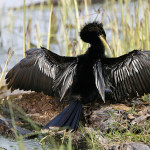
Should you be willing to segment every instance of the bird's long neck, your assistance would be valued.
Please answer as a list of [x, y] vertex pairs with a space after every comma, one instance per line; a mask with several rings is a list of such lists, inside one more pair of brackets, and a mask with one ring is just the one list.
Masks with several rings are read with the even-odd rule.
[[103, 44], [101, 43], [103, 42], [101, 42], [92, 44], [91, 45], [88, 49], [86, 53], [86, 55], [90, 56], [89, 57], [89, 58], [96, 59], [104, 58], [105, 56], [105, 48]]

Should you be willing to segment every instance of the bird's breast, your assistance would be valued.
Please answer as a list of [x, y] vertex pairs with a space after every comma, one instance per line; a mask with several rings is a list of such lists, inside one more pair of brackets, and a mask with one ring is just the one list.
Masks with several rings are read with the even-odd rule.
[[95, 91], [97, 91], [96, 88], [95, 84], [95, 80], [93, 72], [93, 64], [89, 63], [91, 62], [85, 61], [83, 63], [79, 63], [77, 67], [76, 74], [74, 77], [73, 85], [72, 86], [72, 95], [78, 95], [84, 99], [83, 101], [84, 101], [88, 102], [93, 100], [95, 96]]

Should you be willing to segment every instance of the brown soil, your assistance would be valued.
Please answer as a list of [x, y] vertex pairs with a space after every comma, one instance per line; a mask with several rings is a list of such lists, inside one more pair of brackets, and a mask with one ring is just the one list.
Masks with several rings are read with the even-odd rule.
[[40, 93], [32, 92], [34, 93], [24, 94], [23, 94], [21, 98], [16, 100], [15, 101], [16, 105], [17, 105], [22, 109], [23, 109], [26, 114], [32, 118], [32, 120], [39, 124], [41, 124], [43, 125], [50, 121], [51, 119], [64, 109], [64, 108], [67, 104], [67, 102], [60, 102], [58, 97], [52, 97], [42, 94], [44, 93]]
[[25, 112], [27, 116], [31, 117], [32, 120], [36, 123], [41, 125], [45, 125], [48, 122], [55, 116], [64, 109], [64, 108], [68, 103], [68, 102], [64, 100], [61, 103], [58, 97], [53, 97], [45, 95], [42, 93], [30, 92], [26, 92], [20, 91], [18, 90], [13, 92], [13, 93], [5, 87], [3, 87], [0, 91], [0, 98], [2, 106], [8, 108], [8, 101], [6, 100], [11, 100], [13, 104], [20, 108]]

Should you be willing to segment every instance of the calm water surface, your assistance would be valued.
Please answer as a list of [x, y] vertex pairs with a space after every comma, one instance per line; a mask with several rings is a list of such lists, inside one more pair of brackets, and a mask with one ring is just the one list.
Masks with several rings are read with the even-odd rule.
[[[2, 136], [0, 136], [0, 150], [3, 148], [3, 149], [12, 150], [21, 150], [19, 149], [19, 145], [21, 142], [19, 141], [17, 142], [11, 139], [6, 138]], [[28, 140], [24, 140], [24, 141], [23, 145], [22, 143], [24, 150], [42, 150], [42, 146], [39, 144], [39, 141], [32, 139]]]

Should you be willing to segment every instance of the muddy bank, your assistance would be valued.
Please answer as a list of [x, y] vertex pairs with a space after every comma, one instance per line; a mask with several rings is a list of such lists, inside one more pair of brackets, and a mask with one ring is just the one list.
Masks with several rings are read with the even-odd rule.
[[[131, 101], [131, 102], [127, 101], [119, 103], [112, 104], [110, 99], [105, 103], [98, 101], [91, 105], [87, 104], [84, 108], [84, 116], [81, 120], [81, 126], [77, 132], [72, 134], [73, 143], [77, 146], [76, 147], [84, 145], [84, 147], [88, 147], [86, 140], [90, 133], [94, 134], [100, 143], [105, 146], [114, 147], [113, 143], [109, 139], [104, 136], [101, 136], [101, 133], [108, 134], [113, 130], [115, 131], [119, 130], [123, 134], [128, 130], [133, 130], [131, 127], [137, 125], [139, 128], [134, 131], [137, 134], [145, 134], [150, 141], [150, 136], [147, 135], [148, 131], [145, 133], [143, 133], [142, 127], [147, 126], [148, 127], [147, 121], [150, 121], [150, 105], [149, 101], [144, 101], [139, 98]], [[7, 135], [15, 138], [14, 132], [14, 128], [11, 122], [10, 107], [10, 103], [13, 110], [14, 116], [16, 123], [18, 133], [23, 135], [33, 133], [40, 131], [41, 133], [41, 128], [54, 117], [66, 107], [69, 103], [66, 96], [66, 98], [64, 101], [60, 102], [58, 97], [52, 97], [42, 94], [44, 93], [28, 92], [16, 91], [12, 93], [4, 86], [0, 91], [0, 101], [1, 105], [0, 118], [4, 117], [8, 124], [0, 122], [0, 133], [3, 135]], [[49, 131], [49, 134], [53, 136], [58, 142], [63, 136], [63, 132]], [[147, 145], [150, 145], [150, 142], [147, 141]], [[69, 139], [69, 134], [65, 136]], [[132, 147], [127, 145], [123, 147]], [[31, 123], [28, 118], [32, 120]], [[34, 127], [37, 126], [37, 128]]]

